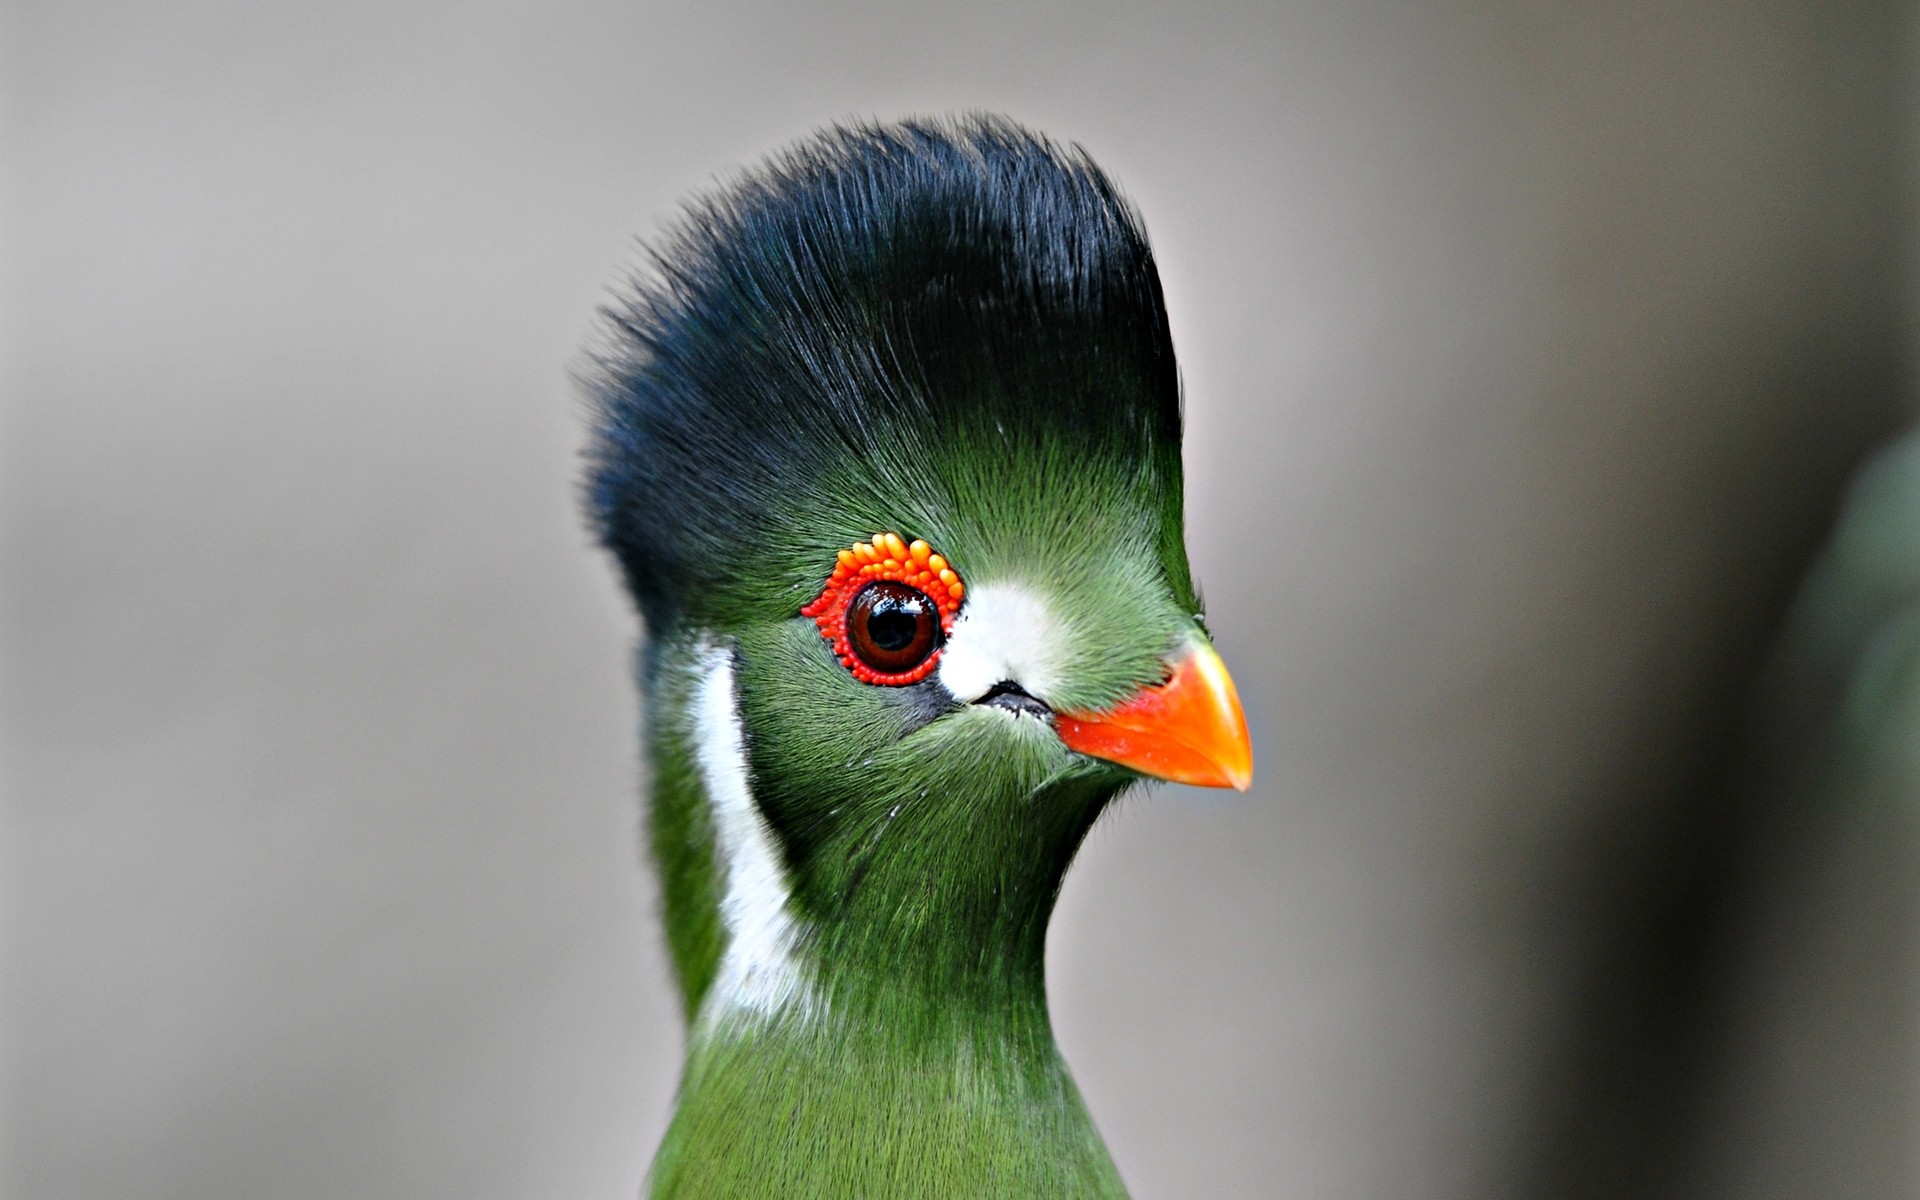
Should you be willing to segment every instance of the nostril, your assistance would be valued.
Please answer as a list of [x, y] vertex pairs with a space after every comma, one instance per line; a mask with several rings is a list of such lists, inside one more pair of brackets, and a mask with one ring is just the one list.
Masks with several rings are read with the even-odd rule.
[[1050, 718], [1053, 712], [1049, 706], [1023, 689], [1020, 685], [1010, 680], [1002, 680], [994, 685], [973, 703], [1001, 708], [1016, 714], [1024, 714], [1042, 718]]

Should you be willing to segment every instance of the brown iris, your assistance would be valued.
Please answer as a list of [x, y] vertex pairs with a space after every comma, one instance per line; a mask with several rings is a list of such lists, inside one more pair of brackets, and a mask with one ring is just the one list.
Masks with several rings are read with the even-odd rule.
[[940, 614], [934, 602], [920, 590], [902, 582], [882, 580], [867, 585], [852, 598], [846, 613], [846, 631], [849, 647], [871, 670], [886, 675], [901, 675], [921, 665], [937, 647], [940, 639]]

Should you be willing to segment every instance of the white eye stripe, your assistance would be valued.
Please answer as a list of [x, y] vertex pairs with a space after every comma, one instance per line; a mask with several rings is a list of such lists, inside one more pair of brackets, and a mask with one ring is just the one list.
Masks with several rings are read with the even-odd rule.
[[1012, 681], [1043, 702], [1056, 692], [1060, 682], [1061, 628], [1043, 597], [1017, 583], [1006, 581], [970, 586], [965, 603], [948, 636], [939, 667], [940, 681], [957, 700], [968, 703], [985, 695], [997, 682]]
[[805, 1010], [811, 999], [793, 951], [798, 931], [788, 908], [790, 890], [768, 828], [752, 795], [735, 685], [733, 651], [725, 642], [703, 637], [696, 650], [697, 678], [692, 717], [694, 749], [713, 824], [718, 856], [726, 877], [719, 909], [729, 937], [718, 973], [702, 1006], [708, 1020], [738, 1011], [768, 1016], [796, 1002]]

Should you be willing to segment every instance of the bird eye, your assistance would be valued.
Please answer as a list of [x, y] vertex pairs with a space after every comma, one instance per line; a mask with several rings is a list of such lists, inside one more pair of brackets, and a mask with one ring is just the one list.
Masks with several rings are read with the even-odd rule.
[[892, 676], [905, 673], [922, 664], [937, 646], [939, 627], [935, 605], [925, 594], [906, 584], [891, 580], [870, 583], [853, 598], [847, 613], [847, 639], [854, 653], [874, 671]]
[[896, 686], [917, 682], [933, 672], [941, 645], [961, 605], [966, 587], [948, 561], [921, 539], [910, 542], [891, 532], [838, 551], [837, 563], [818, 597], [799, 612], [814, 621], [836, 656], [855, 677], [869, 684]]

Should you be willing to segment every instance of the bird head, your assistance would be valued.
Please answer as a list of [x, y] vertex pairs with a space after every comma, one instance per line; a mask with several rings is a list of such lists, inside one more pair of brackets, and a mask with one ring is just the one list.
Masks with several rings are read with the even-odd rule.
[[650, 631], [645, 677], [655, 773], [654, 846], [666, 872], [668, 925], [691, 1009], [720, 977], [741, 1004], [777, 1007], [823, 975], [908, 980], [940, 994], [1035, 974], [1060, 877], [1097, 813], [1128, 784], [1149, 777], [1245, 789], [1251, 777], [1250, 743], [1232, 683], [1211, 645], [1183, 546], [1180, 385], [1156, 270], [1136, 214], [1088, 159], [995, 118], [967, 121], [832, 129], [697, 202], [618, 305], [589, 377], [597, 414], [587, 498], [600, 535], [617, 557]]

